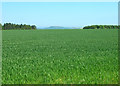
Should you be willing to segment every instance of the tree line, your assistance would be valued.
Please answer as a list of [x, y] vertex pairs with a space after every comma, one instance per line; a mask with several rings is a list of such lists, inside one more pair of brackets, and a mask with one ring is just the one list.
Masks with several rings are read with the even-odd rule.
[[[5, 22], [3, 26], [0, 22], [0, 29], [5, 30], [18, 29], [22, 30], [26, 30], [33, 29], [33, 30], [37, 29], [35, 25], [32, 25], [20, 24], [6, 23]], [[92, 25], [90, 26], [86, 26], [82, 28], [84, 29], [116, 29], [120, 28], [120, 26], [116, 25]]]
[[92, 25], [90, 26], [86, 26], [82, 29], [116, 29], [120, 28], [120, 26], [116, 25]]
[[0, 31], [2, 28], [2, 24], [0, 22]]
[[31, 25], [21, 24], [20, 25], [18, 24], [6, 23], [3, 24], [5, 25], [0, 24], [1, 27], [2, 25], [2, 30], [6, 30], [17, 29], [26, 30], [31, 29], [35, 30], [36, 28], [36, 26], [35, 25]]

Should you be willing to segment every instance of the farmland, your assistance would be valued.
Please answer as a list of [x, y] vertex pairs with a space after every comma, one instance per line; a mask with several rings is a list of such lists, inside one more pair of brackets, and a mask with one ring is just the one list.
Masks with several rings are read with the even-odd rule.
[[3, 30], [2, 35], [3, 33], [3, 39], [2, 43], [3, 47], [2, 52], [2, 83], [5, 84], [117, 84], [118, 80], [118, 30], [116, 29], [104, 29], [96, 30], [98, 29], [92, 30], [83, 30], [75, 29], [63, 30], [57, 29], [55, 30]]

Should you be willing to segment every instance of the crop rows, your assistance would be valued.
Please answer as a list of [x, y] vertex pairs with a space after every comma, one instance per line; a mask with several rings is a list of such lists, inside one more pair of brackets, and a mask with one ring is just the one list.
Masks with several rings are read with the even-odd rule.
[[105, 30], [107, 29], [101, 30], [80, 30], [74, 29], [76, 30], [9, 30], [3, 31], [3, 39], [2, 68], [2, 83], [5, 84], [117, 84], [118, 78], [118, 41], [118, 37], [117, 30]]

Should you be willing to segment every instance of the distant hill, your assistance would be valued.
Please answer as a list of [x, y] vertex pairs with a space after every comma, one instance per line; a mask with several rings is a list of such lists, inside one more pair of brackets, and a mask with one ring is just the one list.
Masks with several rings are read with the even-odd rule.
[[51, 26], [46, 28], [47, 29], [73, 29], [71, 27], [67, 27], [57, 26]]
[[51, 27], [46, 27], [42, 28], [44, 27], [40, 28], [38, 29], [79, 29], [81, 28], [73, 27], [69, 27], [57, 26], [49, 26]]

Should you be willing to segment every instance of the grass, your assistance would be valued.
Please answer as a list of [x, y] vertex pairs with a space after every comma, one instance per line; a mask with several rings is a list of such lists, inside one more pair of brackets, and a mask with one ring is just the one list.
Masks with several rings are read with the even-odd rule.
[[7, 31], [7, 30], [3, 31], [3, 43], [2, 64], [2, 83], [5, 84], [117, 84], [118, 82], [118, 30], [111, 29], [107, 30], [106, 29], [96, 30], [80, 30], [74, 29], [76, 30], [70, 29], [72, 30], [11, 30]]

